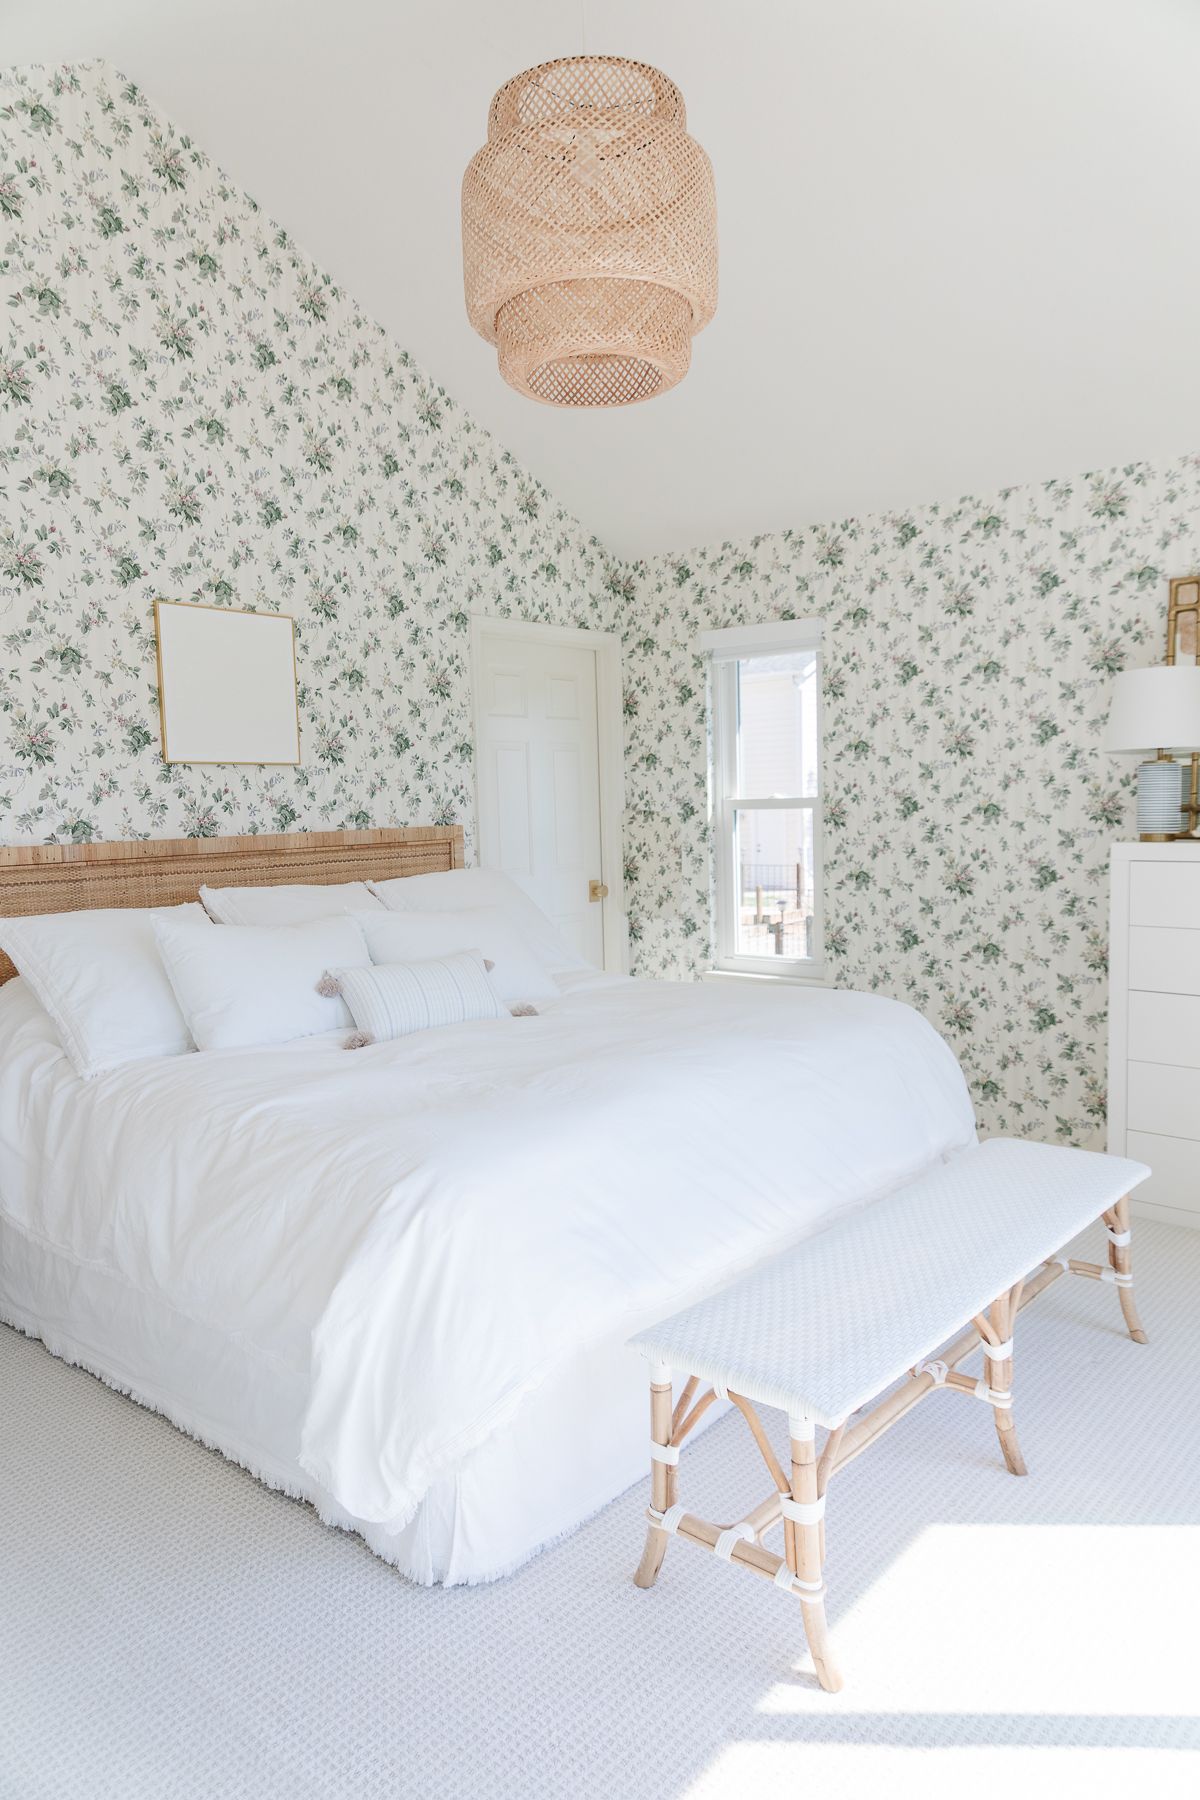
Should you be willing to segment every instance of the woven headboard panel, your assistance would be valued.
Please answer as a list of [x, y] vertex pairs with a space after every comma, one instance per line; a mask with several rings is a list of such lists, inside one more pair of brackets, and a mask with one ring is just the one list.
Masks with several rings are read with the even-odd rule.
[[[0, 847], [0, 916], [17, 916], [89, 908], [168, 906], [196, 900], [201, 884], [251, 886], [396, 878], [463, 867], [463, 827], [452, 825], [171, 840], [130, 840], [91, 844]], [[11, 961], [0, 951], [0, 984], [16, 973]]]

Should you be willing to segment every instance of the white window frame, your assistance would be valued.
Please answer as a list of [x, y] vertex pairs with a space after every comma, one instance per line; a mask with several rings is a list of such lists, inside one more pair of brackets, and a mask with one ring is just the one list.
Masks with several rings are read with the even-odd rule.
[[[699, 649], [709, 660], [709, 709], [712, 751], [710, 794], [713, 835], [715, 906], [715, 953], [713, 967], [715, 972], [824, 984], [823, 831], [823, 779], [822, 622], [818, 619], [801, 619], [756, 626], [707, 631], [700, 634]], [[809, 810], [813, 815], [813, 955], [809, 958], [741, 954], [735, 950], [738, 912], [734, 863], [736, 811], [778, 809]], [[805, 650], [816, 654], [817, 730], [818, 758], [816, 795], [803, 797], [754, 796], [738, 794], [737, 663], [747, 657], [798, 653]]]

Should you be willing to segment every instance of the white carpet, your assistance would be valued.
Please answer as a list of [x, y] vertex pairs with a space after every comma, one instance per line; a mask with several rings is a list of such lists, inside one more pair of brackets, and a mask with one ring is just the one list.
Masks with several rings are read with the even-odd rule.
[[[642, 1594], [630, 1582], [642, 1546], [645, 1487], [631, 1491], [571, 1539], [505, 1582], [477, 1590], [416, 1590], [348, 1538], [18, 1334], [0, 1328], [0, 1793], [4, 1800], [292, 1800], [558, 1796], [575, 1800], [725, 1800], [768, 1793], [933, 1800], [1055, 1790], [1099, 1800], [1200, 1795], [1200, 1234], [1142, 1222], [1135, 1231], [1138, 1296], [1152, 1342], [1142, 1349], [1126, 1339], [1112, 1288], [1062, 1280], [1020, 1318], [1016, 1413], [1030, 1478], [1005, 1475], [987, 1410], [955, 1395], [936, 1395], [834, 1484], [829, 1507], [831, 1620], [846, 1689], [831, 1699], [814, 1685], [794, 1602], [682, 1544], [672, 1544], [657, 1588]], [[683, 1493], [711, 1516], [734, 1518], [765, 1491], [757, 1456], [738, 1418], [729, 1417], [683, 1457]]]

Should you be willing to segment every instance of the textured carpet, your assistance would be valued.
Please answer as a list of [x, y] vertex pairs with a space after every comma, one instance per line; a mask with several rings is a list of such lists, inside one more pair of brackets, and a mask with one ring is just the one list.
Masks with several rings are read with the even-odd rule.
[[[771, 1793], [940, 1798], [1044, 1791], [1166, 1800], [1200, 1794], [1200, 1233], [1141, 1223], [1134, 1234], [1139, 1297], [1152, 1342], [1141, 1349], [1124, 1337], [1114, 1291], [1061, 1280], [1019, 1321], [1016, 1418], [1032, 1475], [1023, 1482], [1003, 1473], [988, 1411], [958, 1396], [937, 1394], [834, 1483], [829, 1510], [831, 1623], [847, 1686], [832, 1699], [815, 1687], [794, 1602], [683, 1544], [672, 1544], [657, 1588], [641, 1594], [629, 1580], [642, 1546], [642, 1486], [511, 1579], [482, 1589], [417, 1590], [344, 1536], [28, 1340], [0, 1328], [0, 1795], [5, 1800], [241, 1800], [498, 1796], [712, 1800]], [[731, 1415], [684, 1455], [682, 1492], [712, 1517], [735, 1518], [765, 1490], [749, 1435]]]

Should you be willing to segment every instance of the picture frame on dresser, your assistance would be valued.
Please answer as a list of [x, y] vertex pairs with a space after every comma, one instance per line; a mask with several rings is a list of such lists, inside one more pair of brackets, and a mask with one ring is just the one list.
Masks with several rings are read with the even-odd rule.
[[1110, 897], [1108, 1151], [1145, 1162], [1153, 1173], [1130, 1203], [1134, 1213], [1200, 1229], [1200, 840], [1166, 842], [1122, 842], [1112, 846]]

